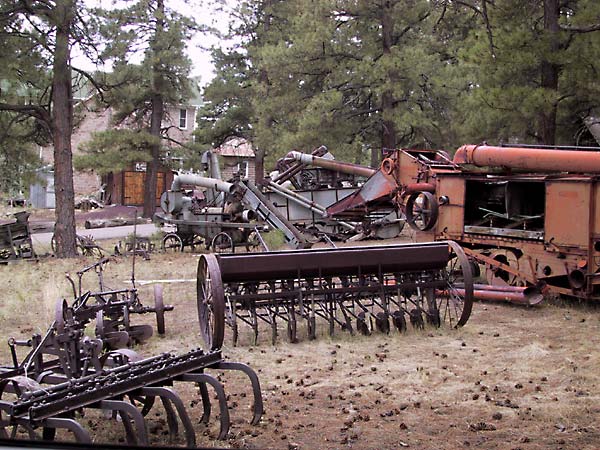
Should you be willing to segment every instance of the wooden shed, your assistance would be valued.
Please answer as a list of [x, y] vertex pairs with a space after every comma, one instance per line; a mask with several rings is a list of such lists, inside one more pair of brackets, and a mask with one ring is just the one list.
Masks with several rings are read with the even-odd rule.
[[[115, 172], [104, 176], [102, 180], [105, 185], [105, 204], [118, 204], [128, 206], [142, 206], [144, 202], [144, 190], [146, 174], [146, 163], [134, 163], [130, 169], [120, 172]], [[160, 206], [160, 198], [161, 194], [170, 188], [174, 175], [171, 169], [160, 165], [157, 177], [156, 202], [156, 206]]]

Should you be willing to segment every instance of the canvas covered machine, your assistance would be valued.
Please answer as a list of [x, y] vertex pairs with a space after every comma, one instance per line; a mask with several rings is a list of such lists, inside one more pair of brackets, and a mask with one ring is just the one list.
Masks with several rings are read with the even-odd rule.
[[405, 212], [407, 222], [415, 231], [418, 241], [451, 239], [461, 244], [468, 256], [485, 268], [485, 276], [491, 285], [536, 285], [557, 293], [585, 299], [600, 299], [600, 201], [598, 178], [600, 171], [600, 153], [599, 149], [565, 148], [543, 148], [527, 146], [499, 147], [484, 145], [467, 145], [459, 148], [452, 160], [445, 152], [420, 150], [395, 150], [386, 155], [379, 170], [357, 192], [327, 209], [329, 216], [348, 218], [357, 211], [393, 204]]
[[278, 335], [278, 324], [284, 324], [289, 342], [295, 342], [300, 328], [305, 328], [309, 338], [316, 338], [317, 317], [328, 324], [329, 333], [333, 335], [336, 325], [353, 334], [355, 330], [368, 335], [374, 328], [381, 332], [389, 332], [391, 323], [400, 331], [405, 331], [408, 323], [417, 328], [423, 328], [427, 323], [437, 327], [444, 323], [452, 327], [463, 326], [470, 316], [473, 294], [473, 283], [470, 264], [460, 246], [451, 241], [443, 242], [379, 246], [296, 250], [246, 254], [205, 254], [200, 257], [197, 279], [197, 299], [201, 333], [208, 349], [220, 349], [223, 343], [225, 326], [231, 326], [234, 344], [238, 341], [240, 325], [248, 325], [254, 342], [258, 341], [259, 329], [266, 326], [274, 343]]

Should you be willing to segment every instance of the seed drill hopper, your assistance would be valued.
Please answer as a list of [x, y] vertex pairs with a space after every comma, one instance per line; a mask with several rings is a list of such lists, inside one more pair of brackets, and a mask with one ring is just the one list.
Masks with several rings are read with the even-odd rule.
[[219, 349], [223, 345], [225, 326], [231, 327], [234, 344], [238, 341], [241, 324], [249, 327], [253, 342], [257, 342], [260, 328], [268, 327], [273, 343], [279, 334], [279, 324], [283, 325], [289, 341], [296, 342], [300, 329], [305, 329], [310, 339], [317, 337], [317, 318], [327, 323], [329, 333], [333, 334], [337, 326], [351, 333], [358, 332], [368, 335], [375, 329], [385, 333], [390, 332], [390, 323], [400, 331], [406, 331], [408, 322], [418, 329], [428, 324], [434, 326], [447, 325], [457, 327], [466, 324], [471, 311], [473, 291], [471, 266], [461, 248], [453, 241], [444, 242], [379, 246], [297, 250], [247, 254], [206, 254], [201, 256], [198, 267], [197, 298], [201, 332], [208, 348]]

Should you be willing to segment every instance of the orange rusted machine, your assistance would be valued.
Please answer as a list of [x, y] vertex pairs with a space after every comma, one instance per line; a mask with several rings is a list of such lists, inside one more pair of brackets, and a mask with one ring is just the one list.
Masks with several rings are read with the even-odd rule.
[[528, 146], [499, 147], [484, 145], [465, 145], [457, 150], [452, 160], [444, 151], [416, 150], [397, 150], [387, 153], [378, 171], [368, 179], [361, 189], [328, 208], [328, 214], [339, 217], [350, 217], [357, 212], [392, 204], [404, 211], [408, 223], [416, 231], [415, 240], [422, 241], [449, 239], [459, 242], [473, 261], [485, 268], [484, 276], [491, 285], [537, 285], [547, 291], [587, 299], [600, 299], [600, 153], [599, 149], [564, 147], [543, 148]]

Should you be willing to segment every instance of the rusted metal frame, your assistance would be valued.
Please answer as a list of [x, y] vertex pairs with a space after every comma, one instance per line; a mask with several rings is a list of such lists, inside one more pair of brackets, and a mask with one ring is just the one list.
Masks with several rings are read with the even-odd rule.
[[516, 276], [521, 279], [526, 281], [532, 284], [538, 284], [539, 280], [535, 276], [535, 272], [533, 272], [533, 276], [530, 276], [496, 260], [468, 248], [462, 247], [465, 253], [471, 258], [488, 265], [500, 269]]
[[253, 412], [253, 416], [250, 423], [253, 425], [257, 425], [259, 423], [263, 413], [264, 413], [264, 409], [259, 379], [255, 371], [245, 364], [237, 362], [228, 362], [222, 361], [211, 367], [211, 369], [224, 370], [237, 370], [247, 375], [251, 382], [253, 393], [253, 403], [252, 408]]
[[178, 377], [178, 380], [186, 382], [193, 382], [199, 384], [210, 384], [215, 391], [219, 403], [220, 421], [220, 430], [218, 438], [219, 440], [223, 440], [226, 438], [230, 428], [230, 418], [227, 403], [227, 399], [222, 385], [216, 378], [211, 375], [204, 373], [185, 373]]
[[[378, 285], [376, 286], [353, 286], [328, 289], [322, 289], [309, 291], [298, 289], [300, 290], [281, 292], [277, 293], [278, 298], [286, 299], [297, 298], [300, 293], [314, 293], [315, 295], [336, 294], [357, 294], [366, 293], [378, 292], [383, 288]], [[255, 294], [237, 294], [231, 296], [232, 301], [236, 301], [249, 300], [258, 302], [263, 301], [268, 301], [272, 299], [268, 293], [257, 293]], [[444, 280], [433, 280], [425, 284], [417, 282], [402, 284], [402, 287], [407, 289], [416, 288], [421, 286], [432, 287], [438, 287], [445, 286]], [[396, 291], [396, 285], [384, 286], [383, 289], [386, 293]], [[244, 308], [237, 308], [239, 310]]]
[[[31, 419], [40, 420], [67, 411], [85, 407], [100, 400], [126, 394], [141, 387], [165, 381], [184, 373], [206, 367], [219, 362], [222, 358], [219, 352], [205, 354], [202, 350], [196, 350], [180, 356], [165, 354], [111, 369], [102, 374], [91, 375], [78, 379], [76, 384], [69, 382], [49, 387], [42, 390], [29, 393], [27, 398], [12, 406], [11, 415], [17, 418], [26, 415]], [[90, 385], [95, 389], [89, 390]], [[68, 392], [69, 396], [64, 395]]]
[[174, 390], [166, 387], [160, 387], [152, 386], [150, 387], [144, 387], [140, 389], [140, 393], [143, 395], [160, 397], [167, 412], [168, 410], [168, 417], [171, 417], [172, 424], [169, 428], [173, 430], [176, 435], [177, 430], [177, 421], [170, 405], [174, 406], [184, 428], [187, 446], [191, 448], [196, 447], [196, 438], [193, 424], [189, 416], [181, 399]]
[[[249, 312], [251, 308], [246, 309], [236, 308], [236, 317], [242, 321], [244, 323], [249, 326], [253, 326], [252, 320], [249, 314]], [[247, 314], [244, 314], [244, 312], [247, 312]]]

